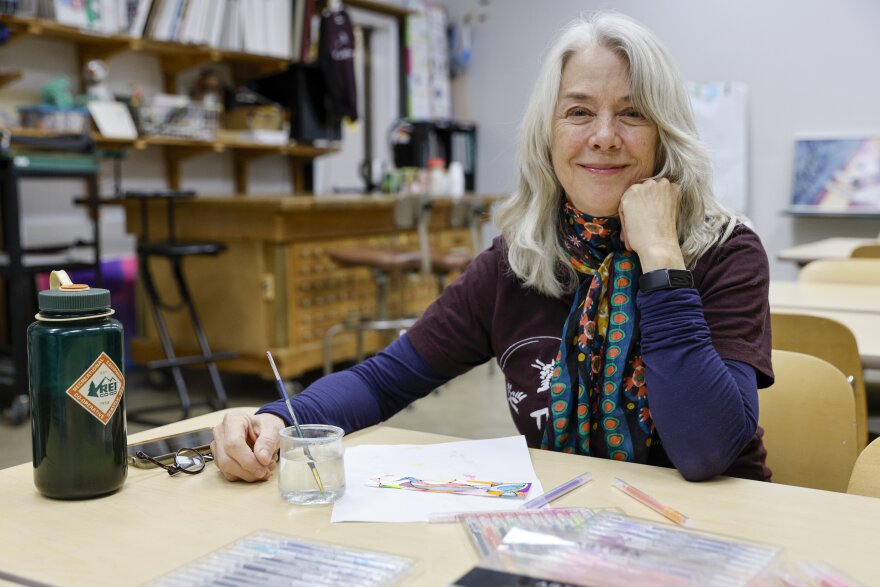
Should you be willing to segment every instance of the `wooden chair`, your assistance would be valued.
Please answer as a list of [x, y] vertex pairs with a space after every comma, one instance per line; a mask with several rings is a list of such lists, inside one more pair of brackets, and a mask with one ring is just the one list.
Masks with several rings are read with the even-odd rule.
[[798, 281], [802, 282], [825, 283], [838, 283], [862, 285], [880, 285], [880, 259], [856, 258], [857, 259], [835, 259], [819, 260], [809, 263], [801, 269], [798, 275]]
[[[850, 284], [859, 285], [880, 285], [880, 258], [868, 258], [862, 257], [858, 258], [814, 261], [802, 268], [798, 276], [798, 281], [805, 282]], [[875, 410], [880, 401], [880, 385], [875, 378], [870, 377], [865, 383], [866, 402]], [[869, 429], [869, 438], [879, 432], [876, 428]]]
[[846, 376], [852, 378], [852, 388], [855, 405], [857, 432], [857, 450], [862, 450], [868, 443], [868, 410], [862, 364], [855, 336], [847, 326], [833, 319], [803, 313], [771, 311], [773, 349], [797, 352], [820, 358], [832, 364]]
[[857, 456], [855, 409], [852, 390], [843, 373], [826, 361], [809, 355], [774, 349], [772, 357], [776, 380], [773, 386], [759, 391], [760, 424], [765, 430], [764, 443], [768, 452], [767, 463], [773, 473], [773, 481], [784, 484], [842, 492], [846, 491]]
[[880, 243], [876, 244], [871, 244], [861, 245], [855, 248], [851, 253], [850, 258], [880, 258]]
[[852, 472], [847, 490], [847, 493], [880, 498], [880, 437], [869, 444], [859, 455]]

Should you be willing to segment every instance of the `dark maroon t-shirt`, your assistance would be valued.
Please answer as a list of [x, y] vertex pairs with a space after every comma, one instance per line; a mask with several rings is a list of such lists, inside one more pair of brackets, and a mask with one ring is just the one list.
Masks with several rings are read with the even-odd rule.
[[[553, 298], [523, 286], [507, 264], [505, 242], [499, 236], [488, 250], [477, 257], [462, 277], [451, 285], [407, 334], [418, 354], [437, 372], [453, 377], [495, 356], [506, 379], [507, 402], [514, 422], [531, 447], [539, 447], [548, 415], [548, 392], [553, 360], [559, 348], [561, 332], [572, 303], [572, 295]], [[768, 293], [769, 271], [766, 254], [757, 235], [741, 224], [726, 242], [709, 250], [696, 264], [693, 274], [713, 344], [721, 359], [739, 361], [755, 367], [759, 387], [768, 387], [773, 381]], [[761, 428], [725, 474], [751, 478], [769, 478], [769, 472], [763, 464], [766, 453], [761, 440]], [[660, 445], [648, 459], [651, 464], [672, 466]]]

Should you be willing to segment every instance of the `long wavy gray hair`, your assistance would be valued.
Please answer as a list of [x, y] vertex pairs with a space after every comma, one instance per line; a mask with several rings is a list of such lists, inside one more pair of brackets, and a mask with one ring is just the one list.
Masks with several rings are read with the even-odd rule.
[[561, 205], [566, 196], [551, 164], [552, 123], [563, 71], [569, 57], [580, 50], [596, 45], [606, 47], [623, 57], [629, 65], [632, 101], [636, 109], [657, 126], [659, 133], [656, 178], [664, 177], [681, 186], [681, 203], [677, 225], [679, 241], [686, 264], [690, 269], [711, 246], [730, 237], [738, 218], [715, 199], [711, 185], [711, 164], [707, 150], [698, 138], [687, 90], [670, 56], [654, 35], [634, 20], [616, 13], [602, 12], [579, 18], [565, 27], [545, 58], [520, 128], [518, 150], [520, 177], [518, 190], [497, 208], [494, 220], [509, 246], [507, 257], [512, 270], [525, 284], [555, 298], [576, 285], [575, 273], [560, 274], [561, 245], [557, 233]]

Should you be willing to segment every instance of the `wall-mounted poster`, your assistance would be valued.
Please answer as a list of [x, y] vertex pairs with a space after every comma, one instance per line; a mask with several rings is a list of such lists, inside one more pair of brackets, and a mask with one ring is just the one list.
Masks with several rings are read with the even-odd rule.
[[688, 82], [693, 111], [700, 138], [710, 151], [713, 169], [713, 190], [717, 199], [734, 212], [747, 214], [747, 89], [745, 84], [726, 82]]
[[812, 206], [827, 210], [860, 210], [880, 208], [880, 138], [851, 138], [847, 139], [800, 139], [796, 141], [794, 182], [792, 202], [795, 206]]

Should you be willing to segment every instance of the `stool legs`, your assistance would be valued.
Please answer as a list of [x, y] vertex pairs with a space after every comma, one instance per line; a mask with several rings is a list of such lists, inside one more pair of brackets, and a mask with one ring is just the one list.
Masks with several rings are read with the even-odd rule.
[[324, 375], [328, 375], [333, 372], [332, 349], [332, 341], [335, 336], [346, 329], [346, 325], [341, 323], [330, 326], [325, 333], [323, 341], [323, 363]]
[[211, 403], [215, 409], [223, 409], [227, 407], [227, 399], [217, 366], [212, 358], [212, 353], [187, 285], [182, 270], [182, 261], [176, 257], [172, 262], [174, 275], [181, 295], [190, 315], [202, 354], [206, 359], [206, 364], [215, 394], [217, 404]]
[[191, 404], [187, 388], [172, 344], [160, 308], [160, 300], [148, 264], [147, 256], [141, 256], [139, 260], [139, 267], [149, 301], [149, 306], [163, 349], [165, 353], [180, 400], [182, 413], [182, 419], [188, 418]]
[[373, 271], [376, 285], [376, 320], [386, 320], [388, 316], [388, 294], [390, 282], [390, 275], [386, 272], [377, 269]]
[[[192, 404], [182, 372], [181, 366], [186, 364], [205, 363], [208, 370], [215, 396], [208, 402], [212, 409], [222, 409], [227, 407], [228, 400], [215, 360], [227, 357], [230, 353], [212, 353], [182, 270], [182, 259], [175, 257], [169, 258], [175, 283], [180, 297], [180, 303], [173, 306], [163, 304], [148, 264], [149, 255], [140, 255], [139, 260], [139, 269], [149, 301], [150, 310], [166, 357], [166, 360], [152, 361], [147, 366], [170, 368], [172, 376], [180, 401], [180, 408], [184, 419], [189, 417]], [[177, 357], [161, 310], [180, 310], [187, 309], [202, 355], [186, 357]], [[157, 423], [139, 417], [137, 413], [163, 410], [174, 406], [154, 406], [139, 410], [129, 411], [129, 418], [134, 421], [141, 421], [147, 423]]]

